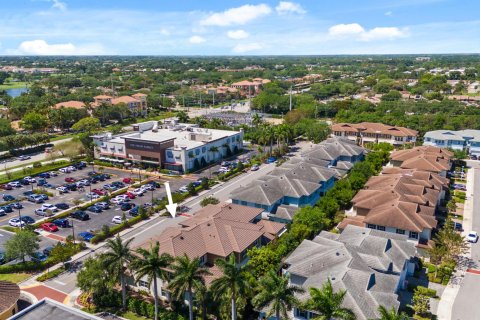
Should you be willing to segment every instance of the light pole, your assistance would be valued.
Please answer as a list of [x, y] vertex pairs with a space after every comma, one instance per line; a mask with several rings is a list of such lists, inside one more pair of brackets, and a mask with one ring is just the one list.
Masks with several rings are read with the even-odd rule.
[[21, 210], [19, 207], [18, 211], [19, 221], [20, 229], [22, 229], [22, 223], [21, 214]]
[[75, 240], [74, 225], [74, 221], [75, 220], [71, 219], [72, 233], [73, 243], [75, 246]]
[[142, 181], [141, 176], [141, 169], [139, 166], [138, 171], [139, 176], [139, 180], [140, 186]]

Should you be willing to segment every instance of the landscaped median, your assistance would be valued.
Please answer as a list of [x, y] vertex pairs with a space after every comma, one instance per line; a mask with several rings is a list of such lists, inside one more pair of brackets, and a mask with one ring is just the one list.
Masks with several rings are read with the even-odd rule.
[[4, 184], [13, 181], [21, 179], [27, 176], [32, 176], [37, 175], [41, 173], [59, 169], [69, 165], [70, 163], [64, 160], [59, 161], [55, 161], [47, 164], [40, 164], [40, 166], [35, 166], [35, 163], [24, 167], [23, 170], [15, 170], [15, 168], [10, 168], [6, 170], [4, 174], [0, 175], [0, 184]]

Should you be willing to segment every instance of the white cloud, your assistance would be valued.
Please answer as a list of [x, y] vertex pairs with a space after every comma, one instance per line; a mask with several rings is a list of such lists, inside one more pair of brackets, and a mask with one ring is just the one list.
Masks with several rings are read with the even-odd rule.
[[97, 44], [91, 44], [85, 45], [78, 47], [71, 43], [57, 44], [50, 44], [43, 40], [34, 40], [30, 41], [25, 41], [21, 43], [17, 49], [11, 52], [15, 54], [26, 55], [80, 55], [103, 54], [104, 52], [103, 48]]
[[283, 14], [293, 13], [302, 14], [306, 13], [306, 12], [302, 7], [300, 4], [292, 2], [284, 1], [280, 1], [276, 8], [275, 8], [278, 14], [282, 15]]
[[238, 30], [231, 30], [227, 32], [227, 36], [232, 39], [238, 40], [240, 39], [244, 39], [248, 37], [249, 37], [249, 33], [248, 33], [245, 31], [240, 29]]
[[263, 47], [261, 44], [257, 43], [248, 43], [246, 44], [239, 44], [235, 46], [232, 50], [235, 53], [244, 53], [248, 52], [262, 49]]
[[171, 33], [169, 29], [167, 28], [162, 27], [161, 29], [160, 27], [159, 33], [165, 36], [169, 36]]
[[243, 25], [253, 20], [266, 15], [270, 14], [272, 10], [268, 5], [264, 4], [252, 5], [247, 4], [236, 8], [232, 8], [227, 10], [223, 12], [219, 12], [211, 14], [204, 19], [200, 21], [200, 24], [204, 26], [222, 26], [239, 25]]
[[329, 28], [328, 34], [332, 37], [353, 37], [359, 40], [364, 41], [385, 40], [385, 39], [389, 40], [397, 38], [402, 38], [408, 36], [408, 29], [405, 28], [401, 29], [397, 27], [377, 27], [369, 30], [365, 30], [362, 26], [357, 23], [350, 24], [341, 24], [335, 25]]
[[385, 14], [385, 16], [392, 16], [393, 12], [391, 11], [387, 11]]
[[202, 43], [206, 41], [205, 38], [204, 38], [200, 36], [196, 35], [194, 36], [193, 36], [189, 38], [189, 42], [193, 44], [198, 44]]
[[60, 11], [65, 11], [67, 8], [67, 6], [65, 2], [61, 2], [60, 0], [51, 0], [52, 4], [53, 2], [52, 8], [62, 10]]

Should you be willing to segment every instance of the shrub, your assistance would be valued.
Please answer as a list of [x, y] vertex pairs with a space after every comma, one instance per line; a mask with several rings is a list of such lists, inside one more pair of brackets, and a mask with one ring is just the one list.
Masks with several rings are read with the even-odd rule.
[[36, 278], [37, 281], [42, 282], [46, 281], [59, 275], [65, 271], [65, 269], [64, 267], [60, 267], [60, 268], [54, 270], [46, 273]]
[[437, 297], [437, 291], [433, 289], [427, 288], [423, 286], [417, 286], [416, 288], [416, 292], [417, 290], [418, 294], [420, 294], [433, 298]]
[[38, 168], [42, 167], [42, 166], [41, 162], [37, 161], [38, 162], [35, 162], [32, 164], [33, 168]]

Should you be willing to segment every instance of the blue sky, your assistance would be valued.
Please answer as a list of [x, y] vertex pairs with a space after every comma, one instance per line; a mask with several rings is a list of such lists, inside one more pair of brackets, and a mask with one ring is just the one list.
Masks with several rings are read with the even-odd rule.
[[343, 54], [463, 53], [480, 53], [480, 0], [330, 0], [266, 1], [153, 0], [0, 0], [0, 55], [101, 55], [105, 54], [124, 55], [190, 55]]

